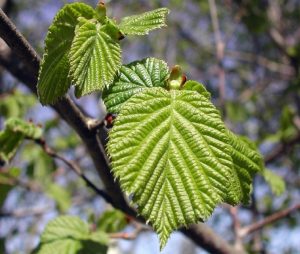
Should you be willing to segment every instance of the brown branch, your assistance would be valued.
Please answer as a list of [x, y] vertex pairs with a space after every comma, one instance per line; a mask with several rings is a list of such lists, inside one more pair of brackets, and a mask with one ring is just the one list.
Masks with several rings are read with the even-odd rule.
[[[107, 139], [107, 131], [103, 126], [98, 129], [97, 124], [91, 124], [91, 119], [84, 114], [68, 96], [67, 96], [53, 106], [56, 111], [77, 133], [81, 138], [86, 147], [88, 152], [92, 159], [96, 169], [105, 185], [105, 189], [109, 194], [113, 200], [112, 205], [116, 208], [121, 210], [125, 213], [143, 222], [143, 218], [137, 216], [135, 210], [130, 207], [124, 198], [119, 185], [114, 179], [109, 166], [109, 161], [105, 152], [104, 146]], [[10, 49], [5, 45], [0, 47], [3, 50], [0, 53], [0, 63], [17, 78], [28, 87], [36, 94], [37, 75], [39, 66], [34, 63], [39, 63], [39, 58], [36, 53], [32, 53], [31, 47], [27, 47], [28, 43], [17, 31], [15, 27], [8, 19], [3, 12], [0, 12], [0, 32], [6, 42], [12, 48]], [[190, 228], [181, 231], [193, 240], [198, 245], [216, 254], [221, 254], [236, 253], [233, 247], [225, 241], [204, 224], [190, 226]], [[15, 54], [12, 52], [17, 52], [22, 55], [14, 61], [10, 58]], [[5, 29], [9, 29], [9, 33], [4, 33]], [[35, 57], [34, 61], [30, 58]], [[15, 41], [12, 43], [12, 37]], [[8, 22], [9, 25], [3, 24]], [[20, 50], [21, 47], [25, 51]], [[5, 51], [5, 55], [1, 54]], [[31, 69], [33, 71], [27, 71]]]
[[226, 87], [225, 80], [225, 70], [223, 65], [224, 53], [225, 45], [222, 40], [219, 24], [217, 9], [216, 5], [215, 0], [208, 0], [210, 9], [210, 14], [212, 22], [213, 27], [216, 46], [216, 52], [218, 64], [218, 69], [219, 83], [218, 88], [219, 86], [219, 96], [220, 106], [222, 109], [223, 113], [225, 113], [225, 96], [226, 92], [225, 91]]
[[20, 209], [12, 211], [6, 212], [8, 211], [0, 211], [0, 218], [8, 217], [21, 218], [31, 216], [40, 216], [51, 209], [51, 207], [50, 206], [47, 206], [43, 207], [35, 207], [23, 209]]
[[15, 26], [5, 14], [1, 8], [0, 9], [0, 37], [5, 38], [5, 40], [9, 47], [13, 49], [16, 54], [24, 60], [24, 62], [28, 63], [32, 70], [33, 71], [34, 71], [38, 70], [39, 66], [40, 59], [36, 52], [35, 51], [27, 41], [16, 28]]
[[73, 161], [67, 159], [61, 155], [57, 153], [51, 148], [47, 145], [45, 141], [41, 139], [35, 140], [35, 142], [41, 146], [46, 154], [61, 161], [65, 164], [74, 172], [85, 182], [87, 186], [93, 190], [107, 202], [109, 203], [113, 203], [113, 201], [109, 194], [103, 190], [100, 189], [91, 182], [82, 171], [78, 164]]
[[217, 235], [213, 230], [204, 224], [203, 223], [199, 223], [199, 224], [192, 225], [187, 229], [181, 229], [181, 233], [182, 232], [191, 239], [195, 243], [211, 253], [217, 254], [221, 253], [226, 254], [242, 254], [242, 253], [236, 250], [230, 245], [222, 238]]
[[240, 236], [243, 237], [256, 231], [261, 229], [267, 225], [275, 222], [281, 219], [286, 217], [292, 213], [298, 210], [300, 210], [300, 203], [297, 204], [291, 207], [275, 213], [265, 218], [261, 221], [257, 222], [245, 227], [240, 230]]
[[235, 236], [235, 241], [234, 245], [236, 249], [237, 250], [241, 252], [245, 252], [245, 250], [243, 244], [242, 239], [240, 236], [239, 232], [241, 228], [241, 225], [238, 216], [238, 207], [234, 207], [230, 206], [229, 209], [230, 214], [232, 218], [233, 224], [233, 229]]
[[300, 143], [300, 131], [295, 137], [290, 140], [276, 146], [271, 153], [266, 156], [265, 157], [265, 164], [269, 164], [272, 163], [279, 158], [290, 151], [291, 148], [297, 144]]
[[135, 223], [135, 230], [132, 232], [121, 232], [113, 233], [109, 234], [109, 238], [114, 239], [132, 240], [136, 239], [140, 233], [151, 230], [151, 228], [143, 225], [139, 223]]
[[[76, 104], [67, 96], [52, 106], [56, 111], [77, 133], [81, 138], [86, 147], [101, 178], [105, 186], [106, 190], [111, 196], [113, 200], [113, 205], [118, 208], [122, 209], [128, 213], [134, 214], [133, 210], [128, 205], [122, 194], [122, 193], [118, 184], [116, 184], [110, 170], [109, 161], [106, 155], [104, 147], [98, 137], [98, 132], [103, 132], [102, 129], [96, 131], [90, 118], [84, 114]], [[10, 46], [10, 48], [2, 42], [0, 48], [0, 63], [10, 72], [28, 87], [30, 88], [33, 93], [37, 94], [36, 88], [40, 57], [35, 52], [23, 36], [19, 33], [14, 25], [2, 11], [0, 13], [0, 34], [5, 42]], [[16, 51], [20, 56], [15, 54]]]

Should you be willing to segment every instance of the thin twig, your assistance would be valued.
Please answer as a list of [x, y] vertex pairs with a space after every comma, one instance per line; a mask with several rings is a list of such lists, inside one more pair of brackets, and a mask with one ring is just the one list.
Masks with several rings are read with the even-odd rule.
[[134, 231], [129, 233], [127, 232], [120, 232], [108, 234], [111, 239], [117, 239], [132, 240], [136, 239], [140, 233], [151, 230], [151, 228], [136, 222], [135, 225], [135, 229]]
[[265, 164], [269, 164], [273, 162], [283, 155], [290, 151], [291, 148], [297, 144], [300, 143], [300, 131], [295, 137], [290, 140], [276, 146], [271, 153], [266, 156], [265, 157]]
[[237, 250], [241, 252], [245, 252], [245, 250], [243, 246], [242, 239], [239, 232], [241, 228], [241, 225], [238, 216], [238, 208], [237, 206], [235, 207], [230, 206], [229, 209], [230, 214], [232, 218], [233, 224], [233, 228], [235, 236], [235, 241], [234, 245], [236, 249]]
[[85, 175], [82, 171], [78, 164], [73, 161], [67, 159], [61, 155], [57, 153], [51, 148], [47, 145], [45, 141], [41, 139], [36, 139], [35, 142], [40, 145], [43, 149], [48, 155], [61, 161], [65, 164], [71, 169], [81, 178], [85, 181], [86, 185], [92, 189], [99, 195], [104, 198], [106, 202], [111, 203], [113, 202], [112, 198], [103, 190], [100, 189], [93, 184]]
[[219, 96], [220, 106], [223, 112], [224, 115], [225, 112], [225, 99], [226, 93], [225, 88], [226, 90], [225, 83], [225, 70], [223, 64], [224, 55], [224, 51], [225, 45], [222, 40], [220, 29], [216, 5], [215, 0], [208, 0], [210, 9], [210, 14], [212, 22], [213, 27], [216, 46], [216, 51], [218, 63], [218, 67], [219, 85], [218, 84], [219, 90]]
[[43, 214], [51, 209], [51, 207], [50, 206], [46, 206], [44, 207], [37, 207], [22, 209], [20, 209], [8, 212], [6, 211], [0, 211], [0, 218], [8, 217], [21, 218], [31, 216], [39, 216], [43, 215]]
[[281, 219], [286, 217], [292, 213], [298, 210], [300, 210], [300, 203], [297, 204], [291, 207], [277, 212], [269, 216], [258, 222], [252, 224], [241, 229], [240, 232], [240, 236], [243, 237], [260, 229], [261, 229], [267, 225], [275, 222]]

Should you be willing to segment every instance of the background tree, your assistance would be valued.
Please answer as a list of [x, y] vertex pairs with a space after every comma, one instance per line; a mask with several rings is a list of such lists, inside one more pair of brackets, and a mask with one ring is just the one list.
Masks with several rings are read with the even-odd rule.
[[[251, 206], [230, 207], [224, 206], [217, 209], [208, 223], [195, 225], [181, 231], [199, 246], [211, 253], [240, 253], [244, 250], [253, 253], [297, 253], [300, 248], [297, 241], [299, 237], [299, 214], [295, 212], [299, 207], [299, 180], [300, 102], [299, 95], [300, 30], [298, 26], [300, 5], [297, 1], [257, 1], [253, 0], [237, 1], [175, 1], [126, 1], [110, 3], [110, 12], [117, 18], [164, 6], [171, 10], [167, 29], [153, 33], [146, 37], [128, 39], [122, 43], [124, 63], [150, 56], [158, 57], [166, 60], [170, 66], [180, 64], [190, 79], [198, 80], [205, 84], [217, 106], [222, 112], [227, 125], [236, 132], [249, 137], [255, 141], [263, 155], [267, 167], [285, 180], [286, 190], [280, 178], [270, 175], [255, 178]], [[1, 215], [0, 234], [5, 240], [5, 253], [29, 253], [37, 244], [39, 235], [47, 221], [59, 214], [76, 214], [93, 224], [111, 232], [110, 238], [137, 239], [128, 243], [117, 241], [120, 252], [151, 253], [158, 252], [156, 238], [143, 226], [134, 220], [132, 211], [124, 201], [119, 188], [113, 181], [100, 141], [105, 142], [106, 132], [100, 125], [105, 113], [99, 105], [98, 95], [92, 95], [79, 100], [69, 97], [54, 105], [54, 110], [40, 106], [35, 98], [39, 57], [14, 30], [2, 12], [0, 20], [0, 64], [6, 71], [2, 72], [0, 103], [1, 123], [11, 117], [19, 117], [42, 124], [44, 131], [43, 136], [38, 144], [26, 141], [12, 162], [1, 167], [0, 188]], [[48, 27], [56, 11], [63, 5], [64, 1], [15, 1], [0, 2], [18, 28], [39, 54], [43, 53], [43, 41]], [[130, 216], [123, 218], [122, 214], [106, 216], [110, 218], [119, 218], [117, 227], [107, 221], [102, 211], [111, 208], [104, 199], [101, 190], [105, 188], [113, 199], [113, 204]], [[191, 253], [201, 252], [178, 234], [174, 234], [164, 252], [181, 253], [177, 240], [189, 245]], [[147, 250], [141, 248], [147, 238], [153, 239]], [[85, 1], [95, 6], [97, 1]], [[271, 190], [265, 181], [269, 182]], [[93, 179], [92, 183], [86, 179]]]

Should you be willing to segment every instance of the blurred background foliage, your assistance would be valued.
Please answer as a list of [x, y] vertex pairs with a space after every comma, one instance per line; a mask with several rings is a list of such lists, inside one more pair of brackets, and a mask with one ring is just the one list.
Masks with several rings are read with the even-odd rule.
[[[182, 66], [188, 78], [202, 82], [212, 94], [213, 101], [221, 111], [225, 122], [235, 132], [253, 139], [267, 160], [280, 143], [284, 148], [282, 155], [270, 160], [267, 166], [270, 170], [264, 181], [261, 176], [255, 179], [251, 205], [239, 208], [239, 217], [243, 225], [256, 221], [278, 210], [289, 207], [300, 199], [300, 147], [299, 142], [290, 143], [300, 133], [300, 0], [217, 0], [216, 4], [220, 35], [221, 55], [217, 48], [216, 31], [212, 25], [211, 8], [208, 0], [165, 0], [141, 1], [124, 0], [122, 1], [104, 1], [108, 6], [110, 15], [117, 19], [163, 6], [172, 10], [168, 20], [168, 28], [153, 32], [147, 37], [132, 37], [122, 41], [123, 61], [125, 63], [151, 56], [163, 59], [171, 66], [177, 64]], [[86, 187], [82, 181], [70, 170], [44, 153], [42, 149], [32, 142], [26, 141], [9, 164], [0, 166], [0, 254], [30, 253], [38, 243], [40, 234], [48, 221], [60, 214], [76, 214], [95, 225], [110, 232], [131, 231], [132, 224], [121, 214], [113, 210], [100, 198]], [[35, 97], [21, 84], [7, 72], [1, 69], [0, 74], [0, 129], [7, 118], [17, 117], [41, 124], [47, 144], [57, 152], [77, 162], [88, 176], [97, 186], [102, 187], [101, 181], [96, 173], [85, 149], [77, 136], [53, 111], [40, 105]], [[65, 4], [74, 1], [51, 0], [1, 0], [0, 4], [12, 19], [20, 30], [41, 55], [43, 52], [43, 42], [48, 28], [56, 12]], [[246, 238], [245, 246], [250, 253], [300, 253], [300, 240], [299, 214], [294, 214]], [[130, 241], [119, 240], [111, 242], [110, 253], [158, 253], [158, 241], [154, 233], [145, 232], [140, 234], [136, 240]], [[232, 220], [227, 208], [222, 207], [217, 209], [208, 223], [213, 229], [229, 241], [233, 241]], [[206, 253], [179, 234], [175, 233], [162, 253]], [[83, 98], [77, 101], [88, 113], [97, 118], [102, 119], [104, 110], [99, 102], [99, 93]], [[94, 6], [97, 1], [85, 1]], [[222, 72], [226, 82], [220, 81]]]

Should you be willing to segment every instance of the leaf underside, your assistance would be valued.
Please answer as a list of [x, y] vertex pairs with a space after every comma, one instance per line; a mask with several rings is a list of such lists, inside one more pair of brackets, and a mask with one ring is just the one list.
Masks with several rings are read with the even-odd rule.
[[229, 182], [229, 178], [232, 165], [231, 150], [225, 128], [215, 107], [203, 95], [190, 91], [181, 91], [173, 90], [169, 92], [161, 88], [153, 88], [145, 90], [134, 96], [125, 104], [116, 120], [113, 128], [109, 135], [108, 150], [112, 159], [112, 168], [114, 173], [120, 180], [122, 188], [129, 194], [133, 194], [133, 202], [138, 205], [138, 210], [153, 226], [160, 236], [161, 247], [164, 246], [171, 232], [181, 226], [190, 224], [208, 218], [217, 204], [226, 198]]
[[75, 37], [70, 50], [70, 65], [71, 63], [70, 74], [75, 87], [75, 92], [77, 97], [85, 95], [97, 90], [101, 90], [106, 86], [110, 85], [114, 78], [118, 69], [121, 67], [121, 49], [118, 41], [110, 37], [105, 31], [105, 27], [98, 23], [94, 23], [93, 21], [87, 21], [77, 29]]
[[166, 82], [169, 76], [169, 70], [167, 64], [163, 61], [158, 59], [152, 58], [147, 58], [140, 61], [134, 62], [128, 65], [123, 65], [120, 70], [119, 75], [115, 79], [112, 85], [107, 89], [103, 90], [103, 98], [108, 112], [113, 113], [118, 113], [124, 103], [134, 95], [148, 88], [153, 87], [166, 87]]
[[71, 45], [75, 34], [74, 30], [78, 22], [78, 17], [92, 18], [94, 14], [93, 8], [83, 3], [72, 3], [64, 6], [56, 15], [52, 24], [49, 29], [45, 42], [45, 51], [41, 65], [38, 82], [38, 91], [39, 99], [42, 104], [53, 104], [60, 98], [66, 94], [71, 84], [70, 78], [68, 77], [70, 66], [68, 58]]
[[155, 10], [143, 13], [139, 15], [135, 15], [126, 17], [122, 19], [120, 24], [119, 25], [120, 30], [125, 34], [132, 35], [144, 35], [149, 33], [149, 31], [166, 26], [165, 21], [166, 21], [166, 17], [169, 12], [170, 11], [166, 8], [160, 8]]

